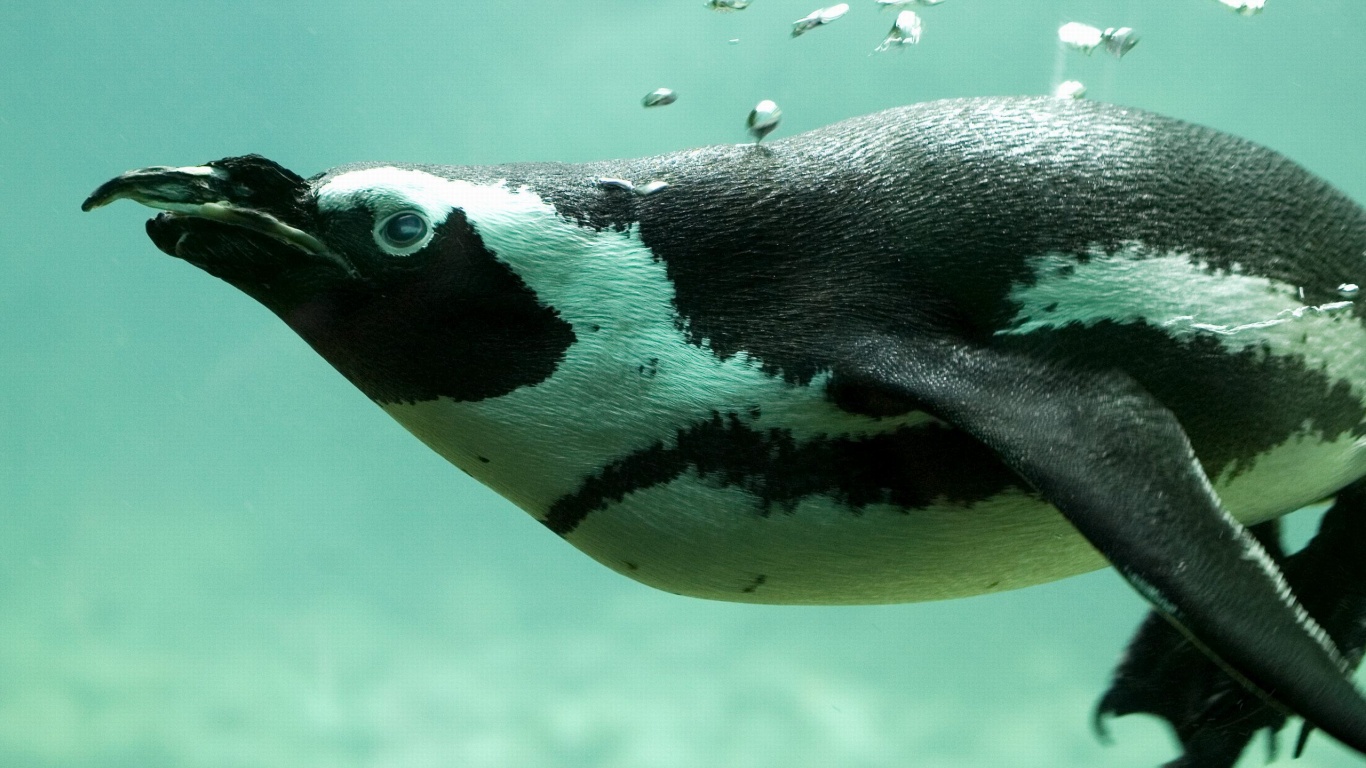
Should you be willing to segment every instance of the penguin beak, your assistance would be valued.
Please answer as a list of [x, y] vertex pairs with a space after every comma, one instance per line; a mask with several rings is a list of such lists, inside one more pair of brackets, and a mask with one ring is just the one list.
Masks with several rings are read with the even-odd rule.
[[269, 242], [253, 250], [276, 253], [270, 261], [294, 262], [300, 257], [313, 262], [328, 262], [354, 276], [355, 268], [307, 230], [312, 219], [303, 203], [308, 197], [308, 182], [301, 177], [262, 156], [248, 155], [187, 167], [155, 166], [126, 172], [100, 185], [82, 204], [82, 211], [90, 211], [121, 199], [128, 199], [165, 212], [147, 223], [149, 235], [161, 250], [227, 279], [238, 270], [214, 254], [223, 250], [239, 258], [243, 249], [211, 247], [222, 239], [259, 241], [262, 236]]

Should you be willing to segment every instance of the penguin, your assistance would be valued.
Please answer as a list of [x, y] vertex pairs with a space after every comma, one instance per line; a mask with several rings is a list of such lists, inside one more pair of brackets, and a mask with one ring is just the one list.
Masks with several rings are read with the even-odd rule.
[[[1112, 565], [1153, 606], [1096, 713], [1152, 712], [1173, 724], [1192, 766], [1232, 765], [1251, 736], [1295, 716], [1366, 754], [1366, 703], [1350, 679], [1366, 641], [1366, 579], [1333, 577], [1366, 554], [1366, 493], [1366, 318], [1356, 286], [1366, 280], [1366, 210], [1280, 154], [1230, 135], [1136, 109], [1088, 101], [1020, 97], [946, 100], [882, 111], [767, 144], [714, 146], [631, 160], [471, 167], [359, 162], [305, 178], [259, 155], [129, 171], [101, 185], [81, 206], [88, 211], [125, 197], [161, 211], [146, 224], [152, 244], [253, 296], [419, 440], [604, 565], [646, 584], [683, 595], [759, 603], [840, 604], [937, 600], [1024, 587]], [[1289, 557], [1280, 550], [1274, 521], [1291, 510], [1336, 497], [1315, 544]]]

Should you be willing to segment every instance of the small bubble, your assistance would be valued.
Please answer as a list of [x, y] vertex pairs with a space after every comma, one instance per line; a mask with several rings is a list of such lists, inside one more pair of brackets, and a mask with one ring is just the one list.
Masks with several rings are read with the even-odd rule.
[[797, 37], [812, 29], [822, 25], [828, 24], [840, 18], [848, 12], [850, 6], [846, 3], [841, 3], [830, 7], [818, 9], [807, 16], [793, 23], [791, 37]]
[[1260, 13], [1264, 10], [1265, 0], [1217, 0], [1222, 4], [1228, 7], [1241, 15], [1248, 16]]
[[1061, 83], [1053, 90], [1053, 97], [1060, 99], [1079, 99], [1083, 98], [1087, 90], [1085, 85], [1079, 81], [1073, 80], [1069, 80]]
[[1128, 27], [1109, 28], [1102, 34], [1106, 50], [1117, 58], [1121, 58], [1139, 43], [1139, 37], [1133, 29]]
[[908, 46], [915, 45], [920, 41], [923, 29], [923, 24], [919, 16], [912, 11], [907, 10], [899, 12], [894, 24], [882, 43], [874, 50], [880, 52], [894, 48], [903, 49]]
[[1095, 48], [1104, 42], [1104, 33], [1098, 28], [1077, 22], [1070, 22], [1061, 26], [1058, 30], [1058, 38], [1064, 44], [1089, 55]]
[[762, 100], [750, 113], [747, 120], [747, 127], [751, 135], [755, 137], [757, 143], [774, 130], [781, 120], [782, 112], [773, 100]]
[[647, 94], [641, 101], [644, 107], [648, 108], [668, 105], [673, 103], [677, 100], [677, 96], [676, 92], [668, 88], [659, 88]]

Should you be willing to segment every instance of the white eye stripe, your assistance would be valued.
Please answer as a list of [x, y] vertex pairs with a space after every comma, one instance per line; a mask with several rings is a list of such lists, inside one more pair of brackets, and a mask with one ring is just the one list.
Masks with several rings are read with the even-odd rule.
[[[317, 191], [318, 208], [326, 213], [365, 208], [375, 215], [372, 237], [377, 247], [391, 256], [409, 256], [421, 250], [429, 244], [436, 230], [458, 206], [450, 198], [448, 187], [449, 181], [421, 171], [384, 166], [343, 173], [329, 180]], [[416, 240], [394, 236], [403, 234], [402, 216], [415, 215], [425, 231]]]
[[422, 215], [433, 230], [441, 225], [455, 207], [448, 190], [449, 181], [421, 171], [385, 166], [344, 173], [330, 179], [318, 189], [317, 205], [322, 212], [335, 212], [365, 206], [382, 219], [405, 210], [411, 210]]
[[[378, 225], [396, 215], [409, 210], [426, 219], [430, 228], [429, 237], [447, 221], [453, 211], [459, 211], [469, 226], [482, 238], [489, 249], [525, 279], [530, 277], [524, 271], [545, 268], [543, 250], [555, 251], [563, 246], [563, 234], [553, 207], [526, 188], [512, 189], [504, 180], [478, 183], [442, 177], [420, 170], [384, 166], [342, 173], [327, 180], [316, 191], [317, 206], [322, 213], [343, 213], [365, 208], [376, 216], [374, 240], [387, 254], [402, 255], [414, 253], [426, 244], [397, 248], [384, 242]], [[583, 233], [573, 228], [577, 234], [571, 240], [582, 237]]]

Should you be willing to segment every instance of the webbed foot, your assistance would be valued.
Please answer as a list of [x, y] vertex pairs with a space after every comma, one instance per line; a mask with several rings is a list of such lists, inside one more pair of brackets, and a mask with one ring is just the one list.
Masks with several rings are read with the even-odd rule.
[[[1285, 714], [1237, 682], [1163, 617], [1151, 611], [1139, 628], [1115, 672], [1111, 685], [1096, 707], [1095, 728], [1104, 737], [1104, 719], [1138, 712], [1156, 715], [1171, 724], [1184, 753], [1163, 768], [1231, 768], [1259, 731], [1266, 730], [1271, 760], [1277, 755], [1277, 736], [1287, 719]], [[1249, 529], [1278, 564], [1302, 604], [1332, 638], [1354, 669], [1366, 644], [1366, 483], [1359, 483], [1341, 491], [1313, 541], [1289, 558], [1283, 552], [1276, 520]], [[1294, 752], [1298, 756], [1309, 733], [1303, 728]]]
[[[1167, 721], [1173, 727], [1185, 754], [1168, 764], [1164, 768], [1231, 768], [1258, 731], [1267, 728], [1271, 755], [1276, 753], [1276, 736], [1287, 717], [1233, 679], [1159, 613], [1149, 612], [1116, 669], [1110, 687], [1098, 703], [1093, 726], [1101, 737], [1106, 739], [1105, 718], [1136, 713], [1150, 713]], [[1278, 520], [1250, 528], [1272, 558], [1283, 564], [1285, 559], [1280, 545]]]

